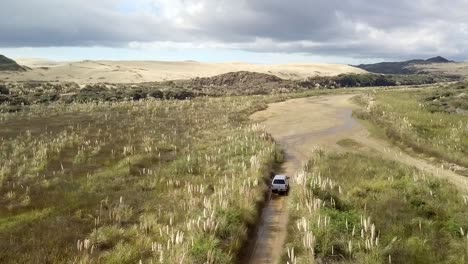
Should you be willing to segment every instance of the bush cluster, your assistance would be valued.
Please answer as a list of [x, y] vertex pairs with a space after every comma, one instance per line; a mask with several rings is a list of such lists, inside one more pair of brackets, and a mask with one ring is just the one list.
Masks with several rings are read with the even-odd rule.
[[7, 95], [9, 94], [9, 90], [4, 84], [0, 84], [0, 94]]
[[316, 77], [312, 77], [300, 82], [299, 84], [304, 87], [314, 88], [334, 88], [357, 87], [383, 87], [388, 86], [433, 84], [439, 80], [429, 75], [389, 75], [367, 74], [341, 74], [341, 75], [329, 77], [320, 76]]

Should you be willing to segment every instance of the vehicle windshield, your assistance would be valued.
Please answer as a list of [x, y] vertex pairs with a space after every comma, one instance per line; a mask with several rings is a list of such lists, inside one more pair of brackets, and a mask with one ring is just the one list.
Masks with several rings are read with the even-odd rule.
[[285, 184], [285, 180], [281, 180], [277, 179], [278, 180], [274, 180], [273, 184]]

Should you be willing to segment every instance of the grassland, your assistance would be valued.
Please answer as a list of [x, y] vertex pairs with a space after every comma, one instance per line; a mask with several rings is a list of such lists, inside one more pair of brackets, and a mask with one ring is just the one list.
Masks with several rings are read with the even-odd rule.
[[[156, 99], [152, 97], [126, 98], [110, 101], [99, 98], [83, 102], [50, 101], [21, 105], [21, 112], [0, 113], [0, 263], [139, 263], [235, 263], [258, 217], [267, 189], [265, 181], [282, 157], [282, 153], [261, 127], [251, 124], [247, 117], [252, 113], [265, 108], [267, 103], [294, 97], [310, 96], [331, 93], [323, 90], [297, 94], [241, 97], [206, 97], [187, 100]], [[48, 87], [63, 94], [71, 87], [57, 85]], [[338, 90], [333, 93], [349, 92], [349, 90]], [[120, 90], [110, 90], [115, 96]]]
[[17, 113], [0, 115], [0, 263], [139, 263], [225, 263], [234, 263], [248, 235], [248, 227], [256, 222], [258, 217], [258, 205], [262, 202], [266, 187], [264, 180], [281, 155], [274, 143], [262, 129], [247, 122], [247, 114], [265, 106], [266, 97], [239, 97], [235, 98], [208, 98], [189, 101], [166, 101], [152, 100], [76, 104], [32, 105], [29, 110]]
[[356, 153], [326, 153], [318, 149], [303, 171], [298, 174], [295, 180], [294, 192], [291, 192], [289, 237], [283, 261], [291, 263], [422, 263], [466, 263], [468, 259], [468, 237], [466, 231], [468, 227], [468, 197], [461, 194], [449, 183], [438, 180], [430, 175], [426, 175], [415, 169], [396, 162], [385, 160], [371, 153], [362, 152]]
[[467, 100], [468, 84], [455, 84], [447, 87], [441, 86], [431, 89], [384, 92], [376, 91], [368, 96], [366, 100], [361, 100], [367, 107], [367, 111], [356, 112], [356, 116], [368, 121], [381, 130], [381, 135], [401, 146], [410, 148], [414, 151], [444, 161], [468, 168], [468, 122], [467, 113], [468, 105]]
[[[284, 262], [296, 263], [468, 263], [468, 196], [450, 183], [398, 162], [385, 159], [351, 139], [344, 139], [336, 143], [349, 151], [341, 153], [326, 152], [319, 149], [315, 151], [311, 160], [297, 176], [290, 203], [290, 222], [287, 249], [283, 257]], [[380, 91], [376, 90], [356, 99], [366, 109], [354, 113], [364, 120], [375, 135], [390, 140], [414, 153], [420, 153], [427, 157], [433, 157], [444, 164], [448, 162], [464, 166], [468, 165], [468, 119], [465, 111], [467, 84], [454, 84], [425, 89]], [[452, 164], [449, 169], [462, 170], [460, 166]]]
[[[235, 263], [249, 235], [249, 228], [257, 222], [267, 186], [264, 182], [282, 157], [281, 152], [262, 128], [249, 123], [247, 116], [254, 111], [265, 108], [267, 103], [288, 98], [331, 93], [323, 90], [304, 93], [246, 97], [196, 98], [189, 100], [174, 100], [170, 97], [139, 96], [149, 91], [130, 88], [123, 95], [119, 89], [103, 87], [103, 99], [93, 91], [83, 95], [86, 100], [62, 101], [45, 99], [46, 103], [34, 101], [29, 105], [20, 104], [21, 112], [0, 114], [0, 263]], [[343, 154], [324, 153], [319, 151], [299, 176], [291, 193], [290, 235], [284, 260], [293, 263], [336, 263], [463, 263], [467, 262], [468, 199], [447, 183], [423, 174], [415, 169], [365, 153]], [[396, 142], [462, 165], [466, 162], [468, 123], [463, 111], [465, 86], [458, 85], [445, 90], [427, 90], [376, 92], [359, 99], [369, 110], [357, 114], [377, 126]], [[342, 140], [340, 146], [362, 151], [354, 141]], [[57, 92], [62, 99], [67, 96], [67, 86], [58, 86]], [[43, 93], [48, 95], [57, 86], [50, 86]], [[76, 96], [89, 91], [85, 87]]]

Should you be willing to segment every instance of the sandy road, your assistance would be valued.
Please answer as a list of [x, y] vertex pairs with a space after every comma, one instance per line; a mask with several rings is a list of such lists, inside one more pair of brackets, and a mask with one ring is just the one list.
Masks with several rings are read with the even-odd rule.
[[[286, 154], [286, 162], [283, 169], [287, 175], [294, 176], [296, 172], [308, 158], [314, 147], [320, 147], [325, 149], [342, 150], [335, 142], [349, 137], [386, 158], [399, 161], [416, 167], [424, 171], [432, 173], [436, 176], [450, 181], [464, 191], [468, 191], [468, 179], [458, 175], [449, 170], [444, 170], [416, 157], [409, 156], [390, 144], [370, 137], [368, 131], [352, 117], [352, 111], [357, 107], [349, 101], [354, 95], [335, 95], [295, 99], [269, 105], [269, 109], [253, 114], [251, 119], [264, 125], [268, 131], [283, 148]], [[262, 212], [262, 218], [248, 263], [254, 264], [271, 263], [278, 263], [283, 251], [283, 247], [287, 232], [288, 219], [287, 204], [287, 197], [272, 196]]]

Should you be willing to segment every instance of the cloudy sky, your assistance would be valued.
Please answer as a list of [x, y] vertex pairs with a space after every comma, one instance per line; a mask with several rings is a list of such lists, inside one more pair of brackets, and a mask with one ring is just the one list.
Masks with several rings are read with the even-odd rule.
[[434, 0], [229, 0], [0, 0], [0, 52], [11, 57], [42, 57], [60, 60], [93, 59], [124, 59], [227, 61], [244, 61], [260, 63], [283, 62], [329, 62], [356, 63], [383, 60], [396, 60], [414, 58], [424, 58], [439, 55], [458, 60], [468, 60], [468, 0], [438, 1]]

